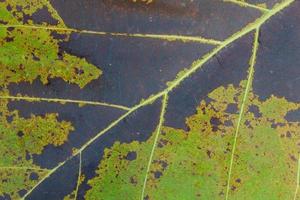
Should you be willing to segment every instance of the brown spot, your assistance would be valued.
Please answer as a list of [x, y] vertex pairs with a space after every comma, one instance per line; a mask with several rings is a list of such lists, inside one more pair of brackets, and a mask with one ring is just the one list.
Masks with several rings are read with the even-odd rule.
[[206, 150], [208, 151], [206, 152], [209, 158], [211, 158], [211, 156], [212, 152], [210, 150]]
[[295, 155], [290, 155], [290, 158], [294, 161], [296, 162], [298, 160], [293, 156]]
[[236, 186], [233, 185], [231, 188], [232, 191], [235, 191], [236, 190]]
[[291, 138], [291, 134], [289, 130], [286, 134], [286, 137]]

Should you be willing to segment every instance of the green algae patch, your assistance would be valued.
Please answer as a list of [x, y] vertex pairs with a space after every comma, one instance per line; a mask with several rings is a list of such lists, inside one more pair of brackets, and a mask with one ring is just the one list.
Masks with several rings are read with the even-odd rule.
[[[82, 88], [87, 85], [91, 81], [100, 77], [102, 73], [100, 69], [89, 63], [84, 59], [70, 54], [61, 49], [60, 44], [68, 41], [70, 37], [70, 32], [58, 14], [46, 0], [37, 1], [27, 0], [18, 0], [14, 1], [0, 1], [0, 8], [0, 80], [0, 96], [9, 96], [9, 92], [5, 88], [12, 83], [19, 83], [25, 81], [31, 83], [38, 78], [43, 84], [47, 84], [50, 78], [60, 78], [69, 83], [75, 84]], [[12, 111], [8, 110], [8, 100], [0, 99], [0, 138], [1, 142], [0, 149], [0, 197], [11, 199], [19, 199], [46, 175], [48, 171], [40, 169], [40, 167], [33, 163], [32, 156], [41, 154], [46, 146], [51, 145], [58, 147], [64, 144], [68, 139], [69, 134], [75, 129], [70, 122], [58, 120], [58, 113], [47, 113], [42, 116], [32, 115], [28, 118], [20, 117], [18, 111]]]
[[[186, 119], [188, 131], [163, 126], [158, 140], [148, 177], [144, 198], [149, 200], [156, 199], [224, 199], [228, 181], [230, 186], [229, 199], [292, 199], [296, 185], [297, 167], [300, 135], [296, 133], [300, 127], [299, 123], [286, 121], [284, 117], [288, 112], [299, 109], [300, 105], [275, 96], [271, 96], [263, 102], [251, 91], [249, 93], [236, 142], [234, 138], [239, 115], [240, 106], [243, 98], [245, 87], [245, 81], [241, 81], [239, 88], [232, 85], [220, 87], [211, 92], [206, 100], [202, 100], [197, 108], [197, 112]], [[129, 144], [121, 144], [117, 141], [111, 148], [107, 148], [96, 172], [97, 176], [87, 182], [92, 187], [86, 194], [86, 199], [141, 199], [142, 183], [144, 179], [150, 150], [153, 144], [154, 133], [151, 138], [145, 142], [133, 142]], [[228, 178], [233, 143], [237, 143], [233, 161], [231, 179]]]
[[[49, 78], [62, 78], [65, 82], [76, 84], [82, 88], [91, 81], [100, 77], [102, 71], [95, 66], [87, 62], [84, 58], [80, 58], [69, 54], [60, 48], [59, 44], [63, 42], [68, 42], [70, 33], [62, 28], [66, 28], [62, 21], [52, 7], [50, 7], [46, 1], [10, 1], [8, 2], [0, 2], [0, 8], [1, 14], [0, 18], [2, 26], [0, 24], [0, 68], [1, 72], [0, 79], [0, 85], [5, 86], [11, 83], [18, 83], [22, 81], [26, 81], [31, 82], [38, 78], [46, 85]], [[44, 19], [38, 26], [34, 26], [34, 14], [42, 10], [48, 13], [48, 19]], [[51, 30], [46, 27], [51, 25]]]
[[[59, 146], [66, 142], [69, 134], [74, 129], [70, 122], [58, 120], [58, 114], [54, 113], [49, 113], [44, 116], [40, 116], [32, 115], [28, 118], [20, 117], [18, 111], [9, 111], [7, 107], [8, 100], [2, 99], [0, 101], [0, 138], [1, 142], [0, 149], [0, 196], [8, 195], [12, 199], [18, 199], [23, 195], [42, 178], [46, 175], [47, 171], [40, 169], [40, 167], [33, 163], [32, 156], [34, 155], [41, 154], [45, 146], [50, 145]], [[8, 95], [8, 91], [2, 92], [1, 95]]]
[[143, 185], [144, 178], [146, 171], [148, 160], [153, 145], [154, 135], [147, 142], [141, 143], [136, 141], [129, 144], [121, 144], [117, 141], [111, 149], [105, 149], [104, 155], [99, 167], [96, 172], [97, 176], [87, 182], [93, 188], [86, 193], [86, 199], [94, 200], [107, 199], [125, 199], [123, 200], [139, 199], [140, 195]]
[[47, 174], [47, 171], [40, 170], [22, 169], [1, 169], [0, 172], [0, 196], [6, 197], [10, 196], [10, 199], [18, 199], [34, 186], [40, 180]]

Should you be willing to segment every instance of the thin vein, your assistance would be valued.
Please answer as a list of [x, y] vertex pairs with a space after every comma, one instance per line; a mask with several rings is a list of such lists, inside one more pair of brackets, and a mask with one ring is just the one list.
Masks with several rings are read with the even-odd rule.
[[194, 62], [189, 70], [183, 75], [179, 78], [172, 82], [170, 86], [164, 90], [168, 92], [172, 90], [181, 83], [181, 82], [192, 74], [204, 64], [222, 50], [235, 41], [243, 36], [256, 29], [266, 21], [274, 15], [290, 5], [291, 3], [295, 1], [296, 0], [288, 0], [281, 3], [282, 4], [277, 4], [274, 8], [256, 20], [252, 23], [251, 23], [241, 30], [237, 32], [227, 39], [220, 45], [204, 56], [202, 58], [195, 61]]
[[65, 163], [66, 161], [82, 151], [94, 141], [99, 137], [112, 128], [118, 124], [122, 119], [126, 118], [129, 114], [142, 107], [151, 103], [160, 97], [170, 92], [184, 80], [188, 77], [198, 69], [211, 58], [215, 56], [217, 53], [236, 40], [240, 38], [253, 30], [257, 29], [258, 27], [274, 15], [288, 6], [296, 0], [288, 0], [276, 5], [270, 12], [266, 13], [261, 17], [241, 30], [237, 32], [227, 39], [224, 42], [201, 59], [195, 61], [192, 65], [189, 70], [186, 71], [184, 75], [177, 79], [172, 82], [172, 84], [162, 91], [154, 95], [152, 95], [148, 98], [132, 108], [118, 119], [110, 124], [109, 126], [99, 133], [93, 138], [86, 143], [79, 151], [67, 159], [63, 162], [59, 164], [54, 168], [36, 185], [30, 190], [26, 194], [23, 199], [31, 193], [36, 187]]
[[124, 119], [133, 112], [139, 109], [139, 108], [152, 103], [154, 101], [165, 94], [165, 92], [161, 92], [157, 94], [148, 98], [132, 108], [116, 120], [109, 125], [95, 136], [87, 142], [77, 151], [72, 155], [69, 157], [64, 161], [60, 163], [46, 174], [40, 181], [23, 196], [22, 200], [23, 200], [29, 195], [30, 195], [32, 191], [36, 188], [45, 180], [49, 177], [55, 172], [69, 160], [75, 156], [79, 154], [92, 143], [102, 135], [108, 131], [112, 128], [116, 126], [118, 123]]
[[36, 189], [34, 188], [36, 188], [45, 180], [49, 177], [58, 169], [68, 161], [71, 157], [62, 162], [57, 165], [57, 166], [50, 170], [48, 172], [40, 181], [39, 180], [35, 186], [34, 186], [29, 190], [27, 192], [21, 199], [21, 200], [25, 200], [26, 197], [30, 194], [32, 194], [30, 193]]
[[27, 170], [42, 171], [50, 171], [49, 169], [45, 169], [33, 167], [19, 166], [0, 166], [0, 170], [3, 169], [18, 170]]
[[131, 109], [127, 107], [122, 105], [111, 104], [103, 102], [90, 101], [78, 100], [69, 99], [51, 98], [34, 97], [22, 96], [0, 96], [0, 99], [10, 99], [17, 100], [36, 101], [43, 101], [50, 102], [69, 103], [73, 103], [82, 104], [93, 105], [102, 106], [111, 107], [124, 110], [129, 110]]
[[146, 186], [147, 184], [148, 176], [150, 169], [153, 158], [154, 152], [157, 145], [157, 143], [161, 129], [162, 126], [164, 121], [164, 117], [167, 105], [168, 97], [168, 96], [169, 95], [165, 94], [163, 99], [162, 102], [161, 114], [160, 115], [159, 122], [155, 137], [153, 143], [153, 144], [149, 158], [148, 162], [145, 176], [143, 184], [143, 186], [141, 194], [141, 200], [145, 199], [144, 198]]
[[237, 140], [241, 124], [242, 119], [244, 112], [244, 110], [248, 96], [252, 82], [253, 79], [254, 69], [256, 58], [258, 48], [259, 28], [257, 28], [255, 33], [253, 49], [251, 58], [250, 62], [250, 66], [248, 78], [246, 86], [244, 93], [240, 110], [237, 124], [235, 132], [233, 144], [231, 154], [229, 169], [227, 182], [227, 186], [225, 199], [227, 200], [229, 196], [230, 187], [230, 183], [232, 172], [233, 165], [235, 152], [237, 143]]
[[80, 152], [79, 155], [79, 163], [78, 172], [78, 176], [76, 188], [75, 193], [75, 200], [77, 200], [78, 191], [80, 183], [81, 176], [82, 164], [82, 152]]
[[300, 180], [300, 155], [299, 153], [298, 160], [298, 165], [297, 172], [296, 189], [295, 188], [294, 198], [292, 199], [296, 200], [297, 198], [297, 196], [299, 188], [300, 182], [299, 184]]
[[76, 32], [76, 33], [91, 34], [103, 36], [109, 35], [107, 36], [123, 37], [142, 38], [157, 39], [171, 41], [192, 42], [196, 42], [206, 44], [215, 45], [219, 45], [223, 42], [215, 39], [207, 38], [196, 36], [175, 35], [163, 34], [152, 34], [144, 33], [146, 34], [134, 33], [110, 32], [101, 31], [83, 30], [71, 28], [56, 27], [50, 26], [48, 26], [28, 25], [18, 24], [10, 24], [12, 25], [6, 24], [8, 25], [0, 25], [0, 28], [4, 28], [13, 27], [17, 28], [36, 29], [53, 30], [57, 31]]
[[265, 8], [255, 5], [242, 1], [234, 0], [224, 0], [224, 2], [230, 2], [238, 5], [242, 7], [246, 7], [256, 9], [261, 11], [262, 12], [268, 12], [271, 10], [266, 8]]

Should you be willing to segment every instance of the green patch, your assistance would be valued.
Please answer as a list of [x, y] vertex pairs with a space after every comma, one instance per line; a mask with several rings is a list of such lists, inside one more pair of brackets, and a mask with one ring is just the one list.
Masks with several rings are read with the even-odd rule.
[[[227, 87], [219, 87], [209, 94], [209, 102], [202, 100], [197, 109], [197, 113], [187, 118], [186, 121], [189, 131], [180, 130], [169, 127], [163, 127], [156, 147], [153, 160], [149, 174], [145, 191], [145, 199], [180, 199], [184, 200], [195, 199], [225, 199], [231, 155], [239, 113], [230, 111], [229, 105], [240, 105], [244, 94], [245, 82], [243, 81], [238, 88], [231, 85]], [[283, 118], [288, 112], [300, 108], [300, 104], [291, 103], [284, 99], [272, 96], [265, 101], [260, 101], [257, 96], [250, 91], [238, 135], [232, 168], [229, 197], [231, 199], [292, 199], [296, 184], [298, 154], [300, 149], [298, 144], [300, 137], [297, 131], [300, 127], [300, 123], [288, 122]], [[96, 176], [87, 183], [92, 187], [86, 194], [86, 199], [140, 199], [147, 164], [150, 154], [150, 150], [153, 144], [153, 135], [148, 141], [140, 143], [121, 144], [117, 142], [113, 147], [105, 150], [104, 158], [100, 162]], [[135, 155], [133, 160], [126, 158], [132, 151]]]

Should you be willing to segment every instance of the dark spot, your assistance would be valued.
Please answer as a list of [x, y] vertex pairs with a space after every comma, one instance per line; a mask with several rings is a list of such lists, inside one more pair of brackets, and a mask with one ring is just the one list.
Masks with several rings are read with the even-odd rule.
[[48, 10], [46, 6], [42, 7], [44, 8], [39, 9], [34, 13], [32, 15], [32, 20], [36, 23], [40, 24], [44, 22], [45, 22], [51, 25], [57, 25], [59, 21], [55, 19], [51, 16], [51, 14]]
[[218, 130], [218, 126], [222, 123], [221, 122], [218, 118], [214, 117], [213, 116], [210, 120], [210, 124], [212, 125], [212, 131], [217, 131]]
[[290, 155], [290, 158], [294, 161], [296, 162], [297, 160], [294, 155]]
[[292, 111], [290, 111], [286, 114], [285, 119], [290, 122], [299, 122], [300, 116], [300, 109]]
[[278, 127], [282, 127], [286, 125], [283, 123], [276, 123], [273, 121], [272, 120], [271, 128], [275, 128], [274, 129]]
[[12, 37], [7, 37], [3, 39], [7, 42], [11, 42], [14, 41], [14, 38]]
[[11, 123], [12, 122], [14, 117], [10, 115], [11, 116], [7, 116], [6, 119], [8, 123]]
[[149, 200], [149, 198], [150, 200], [149, 195], [146, 195], [144, 198], [144, 200]]
[[252, 128], [251, 123], [249, 120], [246, 120], [244, 124], [249, 128]]
[[27, 190], [23, 189], [22, 189], [18, 191], [19, 196], [22, 196], [20, 197], [24, 196], [27, 192]]
[[162, 176], [162, 172], [158, 171], [156, 171], [154, 172], [154, 176], [157, 180], [158, 179]]
[[235, 181], [238, 183], [241, 183], [241, 179], [239, 178], [238, 177]]
[[8, 27], [7, 30], [8, 31], [10, 32], [14, 30], [16, 28], [12, 27]]
[[40, 58], [36, 56], [36, 55], [32, 53], [32, 59], [35, 61], [40, 61]]
[[9, 194], [5, 193], [2, 193], [4, 194], [0, 196], [0, 200], [11, 200], [11, 196], [10, 198]]
[[0, 19], [0, 24], [4, 24], [4, 25], [8, 24], [8, 22], [1, 20]]
[[231, 120], [226, 120], [224, 123], [225, 126], [228, 127], [233, 126], [233, 124]]
[[23, 16], [21, 20], [24, 22], [22, 23], [28, 23], [30, 19], [31, 20], [32, 19], [30, 15], [23, 13]]
[[291, 134], [289, 130], [286, 134], [286, 137], [291, 138]]
[[78, 75], [80, 75], [84, 73], [84, 71], [83, 70], [79, 68], [75, 68], [75, 73]]
[[249, 112], [252, 112], [256, 118], [262, 117], [261, 116], [261, 114], [259, 110], [259, 107], [255, 105], [250, 105], [249, 108]]
[[53, 38], [59, 40], [63, 40], [67, 38], [67, 35], [65, 34], [61, 34], [56, 31], [52, 31], [50, 34]]
[[135, 176], [131, 176], [130, 178], [130, 182], [134, 185], [138, 184], [137, 183], [136, 177]]
[[24, 133], [22, 131], [18, 131], [17, 135], [20, 137], [24, 136]]
[[227, 105], [226, 112], [229, 113], [234, 114], [238, 112], [238, 108], [237, 104], [231, 103]]
[[26, 160], [30, 160], [31, 158], [31, 156], [27, 150], [26, 152], [26, 157], [25, 155]]
[[18, 5], [16, 5], [16, 10], [19, 12], [23, 11], [22, 10], [22, 6]]
[[163, 169], [164, 171], [168, 165], [169, 164], [165, 161], [161, 160], [159, 162], [161, 165]]
[[232, 186], [231, 189], [233, 191], [237, 190], [236, 189], [236, 186]]
[[29, 180], [38, 180], [39, 176], [36, 172], [33, 172], [31, 173], [29, 178], [31, 179]]
[[12, 9], [11, 5], [7, 5], [6, 9], [9, 11], [13, 10]]
[[168, 141], [165, 139], [160, 139], [157, 146], [160, 148], [161, 148], [166, 145], [167, 145]]
[[131, 161], [136, 159], [137, 157], [137, 153], [133, 151], [129, 152], [128, 153], [126, 156], [126, 160], [130, 160]]

